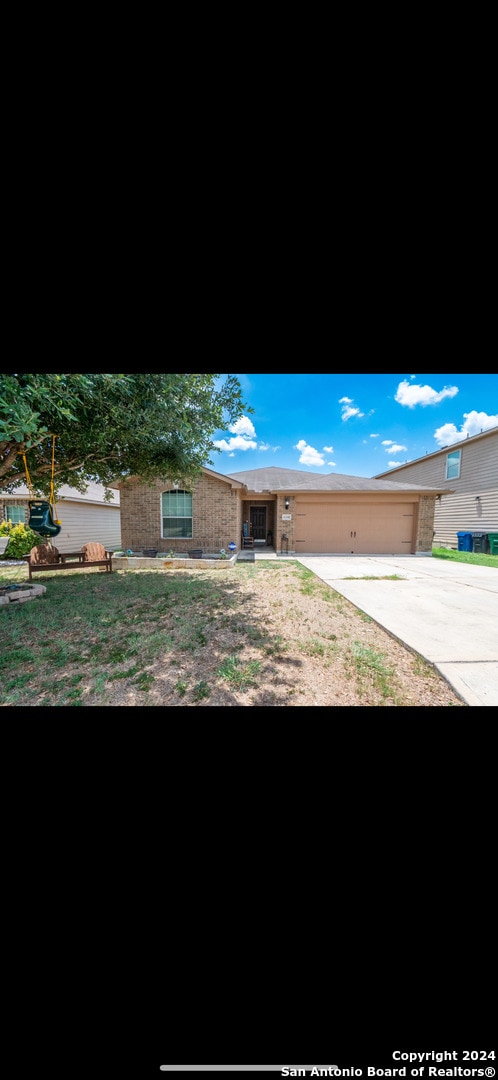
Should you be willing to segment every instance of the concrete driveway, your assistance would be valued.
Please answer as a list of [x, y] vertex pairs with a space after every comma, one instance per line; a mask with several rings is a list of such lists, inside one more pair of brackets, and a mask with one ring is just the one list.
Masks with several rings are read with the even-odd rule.
[[[296, 559], [372, 618], [394, 636], [433, 664], [468, 706], [498, 706], [498, 569], [437, 559], [430, 556], [381, 556], [306, 555]], [[384, 580], [395, 574], [402, 580]]]

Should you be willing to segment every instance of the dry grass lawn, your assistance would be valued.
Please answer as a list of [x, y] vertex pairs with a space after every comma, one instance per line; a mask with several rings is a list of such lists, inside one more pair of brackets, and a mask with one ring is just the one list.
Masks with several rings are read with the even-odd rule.
[[0, 706], [74, 705], [92, 707], [262, 707], [301, 706], [405, 707], [444, 706], [467, 707], [438, 671], [296, 561], [257, 561], [253, 563], [241, 562], [226, 570], [208, 569], [145, 570], [44, 575], [36, 579], [47, 587], [46, 597], [0, 609], [6, 647], [2, 661]]

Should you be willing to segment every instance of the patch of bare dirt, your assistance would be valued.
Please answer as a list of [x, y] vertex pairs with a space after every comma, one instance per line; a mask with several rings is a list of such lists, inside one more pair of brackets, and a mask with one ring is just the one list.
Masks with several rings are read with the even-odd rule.
[[[144, 665], [145, 684], [131, 684], [127, 681], [108, 682], [99, 701], [83, 700], [87, 705], [184, 707], [283, 706], [424, 707], [467, 706], [434, 667], [397, 640], [337, 592], [298, 565], [288, 562], [277, 565], [247, 564], [224, 572], [228, 577], [219, 593], [219, 605], [201, 616], [198, 609], [187, 613], [191, 632], [199, 627], [199, 647], [186, 650], [182, 645], [186, 612], [171, 610], [164, 615], [162, 626], [169, 639], [168, 649]], [[150, 624], [145, 616], [142, 626], [144, 638], [160, 630], [161, 622], [156, 612]], [[218, 570], [198, 570], [221, 583]]]

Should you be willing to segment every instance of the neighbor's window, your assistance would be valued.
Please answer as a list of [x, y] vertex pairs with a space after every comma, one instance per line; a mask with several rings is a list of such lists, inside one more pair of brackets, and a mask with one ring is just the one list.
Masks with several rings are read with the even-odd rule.
[[162, 498], [162, 511], [163, 539], [188, 539], [193, 537], [192, 508], [192, 495], [182, 489], [163, 493]]
[[6, 520], [11, 521], [16, 524], [19, 523], [25, 523], [25, 510], [23, 506], [11, 505], [13, 506], [6, 506]]
[[448, 454], [446, 460], [446, 480], [453, 479], [460, 477], [460, 469], [461, 451], [457, 450]]

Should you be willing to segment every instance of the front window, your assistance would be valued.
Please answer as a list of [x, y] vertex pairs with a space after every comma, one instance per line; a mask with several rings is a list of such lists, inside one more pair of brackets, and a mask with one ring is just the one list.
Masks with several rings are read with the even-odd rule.
[[15, 523], [13, 524], [24, 523], [25, 521], [25, 510], [23, 506], [13, 505], [12, 506], [6, 505], [6, 520]]
[[191, 539], [193, 535], [192, 508], [192, 495], [183, 489], [162, 493], [162, 535], [164, 539]]
[[457, 450], [448, 454], [446, 460], [446, 480], [459, 478], [460, 474], [460, 467], [461, 451]]

